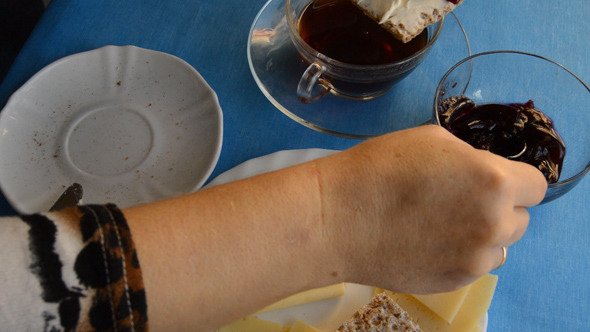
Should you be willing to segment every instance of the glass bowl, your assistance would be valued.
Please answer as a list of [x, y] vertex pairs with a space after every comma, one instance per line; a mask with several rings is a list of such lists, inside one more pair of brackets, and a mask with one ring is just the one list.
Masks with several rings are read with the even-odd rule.
[[590, 88], [580, 78], [559, 63], [538, 55], [516, 51], [492, 51], [472, 55], [458, 62], [443, 76], [435, 92], [433, 123], [441, 125], [439, 113], [445, 100], [450, 97], [467, 97], [477, 105], [492, 103], [501, 104], [517, 103], [522, 104], [532, 100], [536, 108], [552, 119], [554, 127], [565, 143], [566, 153], [558, 182], [549, 184], [543, 203], [556, 199], [571, 190], [590, 170], [590, 151], [589, 147], [590, 137]]

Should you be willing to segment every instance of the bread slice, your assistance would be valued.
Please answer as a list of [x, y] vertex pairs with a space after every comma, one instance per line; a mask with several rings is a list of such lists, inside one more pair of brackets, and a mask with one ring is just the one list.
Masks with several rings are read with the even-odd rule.
[[454, 9], [464, 1], [462, 0], [362, 0], [351, 0], [370, 17], [392, 33], [395, 37], [405, 43], [411, 40], [418, 35], [428, 26], [437, 22]]
[[390, 297], [385, 293], [375, 295], [370, 303], [361, 308], [348, 320], [341, 325], [336, 331], [339, 332], [387, 332], [394, 331], [399, 332], [412, 331], [422, 331], [420, 327], [412, 321], [410, 315], [402, 308]]

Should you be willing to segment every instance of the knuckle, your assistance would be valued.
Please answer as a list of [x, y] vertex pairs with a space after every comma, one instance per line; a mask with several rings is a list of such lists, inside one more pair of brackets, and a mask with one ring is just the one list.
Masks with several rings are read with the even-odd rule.
[[488, 262], [484, 259], [483, 259], [482, 255], [473, 255], [471, 259], [464, 265], [463, 273], [466, 278], [477, 278], [487, 273], [490, 269]]
[[495, 165], [491, 165], [491, 167], [487, 167], [485, 172], [481, 177], [482, 181], [481, 182], [484, 190], [495, 197], [502, 196], [509, 192], [511, 183], [509, 175], [506, 170]]
[[509, 225], [501, 220], [494, 218], [495, 219], [490, 219], [483, 222], [482, 232], [479, 237], [482, 239], [482, 243], [486, 245], [500, 243], [504, 241], [507, 238], [511, 231]]
[[480, 213], [478, 219], [473, 221], [471, 227], [469, 235], [472, 241], [473, 250], [480, 248], [478, 247], [496, 243], [502, 240], [509, 231], [507, 225], [503, 223], [500, 214], [493, 212], [488, 213]]
[[476, 279], [481, 276], [485, 274], [489, 271], [489, 266], [482, 260], [480, 256], [476, 255], [472, 255], [470, 258], [464, 257], [454, 269], [453, 280], [460, 281], [459, 284], [465, 284]]

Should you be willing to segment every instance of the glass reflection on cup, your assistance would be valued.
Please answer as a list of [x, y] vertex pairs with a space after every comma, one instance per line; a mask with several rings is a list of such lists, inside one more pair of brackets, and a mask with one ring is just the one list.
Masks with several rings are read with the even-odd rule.
[[[316, 102], [330, 92], [336, 95], [358, 100], [372, 99], [383, 95], [395, 84], [407, 76], [423, 61], [434, 44], [442, 28], [443, 20], [427, 27], [422, 35], [407, 44], [398, 41], [348, 0], [286, 0], [286, 16], [291, 39], [300, 56], [309, 64], [298, 83], [297, 92], [298, 99], [306, 104]], [[330, 30], [328, 34], [324, 35], [320, 44], [313, 40], [314, 29], [323, 31]], [[332, 10], [327, 14], [339, 19], [329, 20], [321, 11]], [[371, 21], [360, 28], [357, 22], [363, 20]], [[393, 50], [392, 54], [383, 54]], [[405, 51], [397, 52], [401, 49], [408, 49]], [[380, 49], [384, 42], [384, 49]]]

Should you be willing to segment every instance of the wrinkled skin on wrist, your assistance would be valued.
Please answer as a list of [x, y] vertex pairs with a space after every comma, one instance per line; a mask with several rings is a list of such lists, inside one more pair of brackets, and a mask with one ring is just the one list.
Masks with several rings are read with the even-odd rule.
[[501, 246], [509, 246], [522, 237], [528, 225], [529, 215], [526, 208], [538, 204], [543, 198], [547, 185], [542, 173], [530, 165], [509, 160], [486, 151], [476, 150], [438, 126], [425, 126], [379, 137], [365, 142], [347, 151], [317, 161], [323, 223], [326, 227], [325, 234], [334, 245], [342, 267], [342, 278], [346, 281], [378, 286], [405, 293], [429, 293], [453, 290], [471, 282], [498, 266], [502, 257]]

